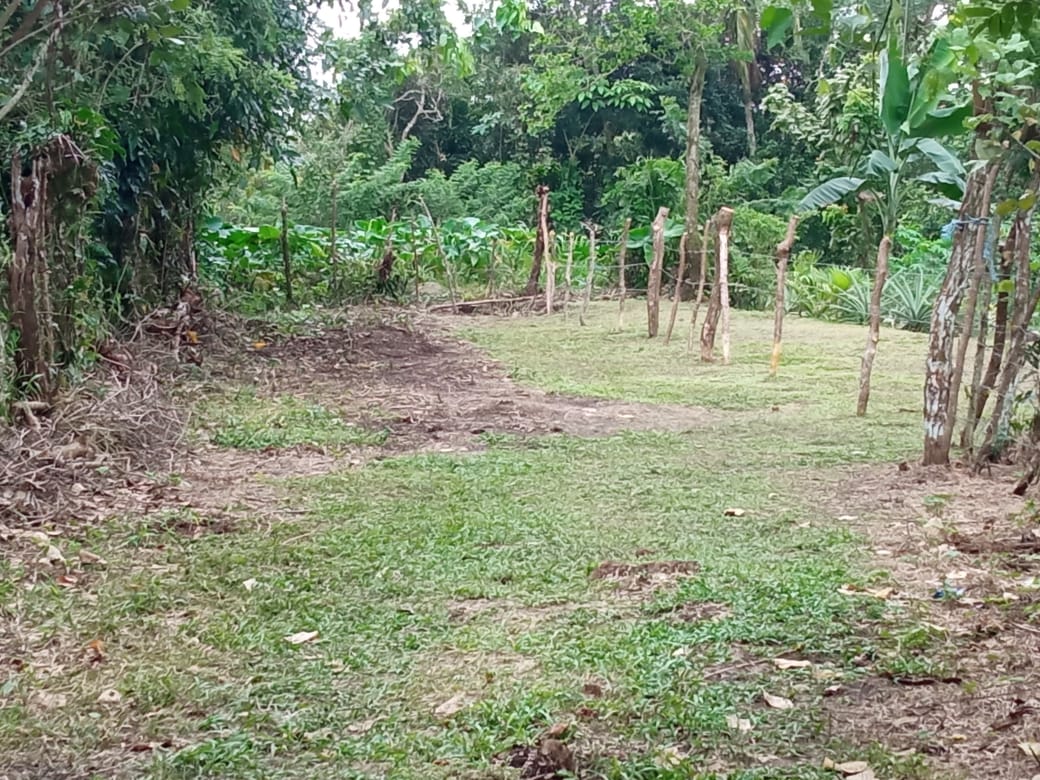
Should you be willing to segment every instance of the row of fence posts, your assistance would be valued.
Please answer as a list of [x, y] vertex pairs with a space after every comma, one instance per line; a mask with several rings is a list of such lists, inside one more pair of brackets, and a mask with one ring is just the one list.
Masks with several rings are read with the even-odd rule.
[[[713, 279], [707, 299], [707, 307], [699, 336], [700, 358], [703, 362], [714, 362], [716, 358], [716, 340], [721, 341], [721, 361], [727, 365], [731, 360], [730, 294], [729, 281], [729, 244], [734, 212], [731, 207], [722, 207], [706, 224], [698, 246], [690, 247], [688, 231], [682, 234], [679, 245], [679, 260], [663, 342], [667, 346], [672, 338], [683, 298], [683, 285], [687, 284], [687, 268], [691, 260], [700, 258], [687, 339], [687, 354], [692, 354], [697, 336], [698, 314], [705, 300], [708, 271], [708, 255], [713, 245]], [[575, 233], [567, 234], [562, 297], [557, 288], [558, 263], [555, 254], [557, 239], [555, 232], [548, 229], [547, 211], [543, 210], [546, 197], [542, 202], [538, 228], [542, 250], [546, 275], [544, 290], [544, 306], [546, 314], [552, 314], [561, 303], [565, 318], [569, 316], [573, 295], [572, 278], [574, 261]], [[652, 251], [647, 286], [647, 336], [656, 339], [660, 331], [662, 283], [665, 254], [665, 228], [670, 209], [661, 206], [651, 226]], [[799, 217], [791, 216], [785, 237], [777, 246], [775, 255], [776, 281], [773, 345], [770, 361], [770, 376], [777, 373], [781, 357], [787, 269]], [[587, 221], [583, 226], [586, 230], [589, 246], [586, 276], [581, 295], [578, 322], [580, 326], [588, 325], [588, 307], [594, 293], [599, 225]], [[632, 220], [628, 218], [623, 222], [617, 254], [617, 284], [618, 308], [616, 331], [622, 331], [625, 326], [626, 302], [629, 292], [626, 280], [627, 252]], [[533, 287], [537, 291], [537, 276]]]

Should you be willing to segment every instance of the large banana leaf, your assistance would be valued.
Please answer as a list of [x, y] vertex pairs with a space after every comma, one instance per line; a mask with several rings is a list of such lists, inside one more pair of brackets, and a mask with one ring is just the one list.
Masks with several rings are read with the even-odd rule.
[[854, 177], [837, 177], [821, 184], [806, 195], [799, 203], [797, 207], [797, 211], [812, 211], [835, 203], [845, 196], [859, 189], [864, 183], [865, 179]]
[[922, 138], [917, 141], [916, 146], [917, 150], [927, 157], [938, 170], [957, 177], [962, 177], [966, 174], [964, 166], [957, 157], [938, 141], [931, 138]]
[[910, 110], [911, 92], [908, 72], [893, 41], [888, 50], [882, 53], [880, 65], [881, 69], [882, 96], [880, 113], [882, 122], [889, 135], [894, 137], [898, 135], [901, 127], [908, 117]]

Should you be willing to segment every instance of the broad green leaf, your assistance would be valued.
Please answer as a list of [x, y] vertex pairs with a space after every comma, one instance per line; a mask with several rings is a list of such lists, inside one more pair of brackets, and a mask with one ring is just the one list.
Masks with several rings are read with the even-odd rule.
[[955, 199], [963, 197], [965, 186], [965, 180], [955, 174], [942, 171], [931, 171], [915, 178], [914, 180], [921, 183], [927, 184], [937, 189], [944, 195], [952, 199]]
[[811, 0], [812, 7], [814, 13], [822, 24], [829, 27], [832, 16], [833, 8], [833, 0]]
[[821, 184], [806, 195], [797, 205], [797, 211], [812, 211], [835, 203], [847, 195], [859, 189], [864, 183], [865, 179], [854, 177], [837, 177]]
[[897, 136], [903, 123], [907, 121], [911, 96], [908, 72], [894, 43], [881, 55], [881, 77], [883, 89], [880, 114], [883, 125], [890, 136]]
[[1015, 285], [1014, 280], [1010, 279], [1003, 279], [996, 286], [996, 291], [1001, 294], [1013, 294]]
[[880, 150], [873, 150], [870, 155], [867, 162], [867, 170], [870, 175], [879, 176], [893, 172], [897, 169], [897, 164], [884, 152]]
[[280, 229], [277, 227], [269, 225], [261, 225], [258, 229], [258, 236], [260, 240], [264, 241], [276, 239], [280, 237], [281, 233]]
[[1037, 195], [1035, 192], [1028, 192], [1018, 199], [1018, 207], [1020, 210], [1027, 211], [1033, 208], [1036, 203]]
[[915, 137], [924, 138], [934, 138], [957, 135], [968, 131], [965, 122], [972, 114], [972, 106], [970, 103], [960, 106], [935, 110], [920, 118], [916, 123], [911, 118], [910, 134]]
[[766, 33], [767, 49], [771, 49], [786, 40], [788, 32], [793, 25], [794, 17], [791, 10], [777, 6], [769, 6], [763, 11], [760, 21], [761, 27]]
[[1008, 198], [998, 203], [995, 208], [996, 214], [1001, 217], [1008, 217], [1018, 209], [1018, 199], [1014, 198]]
[[965, 168], [958, 158], [944, 146], [933, 138], [922, 138], [916, 143], [916, 148], [923, 154], [941, 171], [961, 177], [965, 176]]
[[170, 0], [170, 6], [171, 10], [178, 12], [186, 11], [189, 7], [190, 3], [190, 0]]

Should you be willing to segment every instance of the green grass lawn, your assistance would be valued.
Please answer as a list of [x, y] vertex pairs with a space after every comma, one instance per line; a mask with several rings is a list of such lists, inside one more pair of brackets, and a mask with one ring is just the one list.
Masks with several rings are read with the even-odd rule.
[[[585, 778], [828, 778], [822, 760], [868, 759], [880, 778], [930, 777], [918, 756], [894, 755], [882, 745], [853, 745], [828, 729], [819, 707], [826, 686], [864, 675], [864, 656], [881, 669], [917, 663], [868, 629], [884, 612], [884, 602], [839, 594], [842, 584], [884, 581], [884, 573], [866, 571], [861, 543], [805, 487], [805, 476], [832, 465], [900, 459], [917, 445], [922, 337], [884, 332], [870, 416], [853, 418], [862, 328], [792, 320], [780, 377], [766, 378], [772, 320], [742, 313], [735, 315], [734, 364], [706, 366], [686, 359], [684, 337], [667, 348], [643, 338], [637, 326], [613, 335], [614, 308], [602, 303], [586, 329], [561, 317], [465, 321], [465, 334], [504, 362], [519, 381], [557, 391], [647, 402], [690, 403], [719, 410], [715, 423], [687, 433], [629, 433], [601, 439], [491, 437], [485, 453], [404, 456], [281, 485], [297, 512], [276, 525], [243, 519], [238, 532], [189, 538], [139, 518], [118, 518], [79, 541], [107, 560], [74, 589], [29, 579], [26, 565], [8, 560], [0, 569], [3, 614], [37, 664], [8, 668], [0, 678], [0, 775], [58, 777], [58, 766], [83, 777], [226, 778], [515, 778], [495, 757], [563, 722]], [[658, 582], [601, 580], [589, 575], [607, 561], [696, 561], [697, 571]], [[286, 404], [279, 442], [329, 436], [323, 416]], [[228, 446], [251, 446], [264, 429], [231, 398], [223, 431], [248, 431]], [[811, 660], [810, 668], [779, 670], [771, 661], [778, 656]], [[95, 638], [104, 641], [104, 662], [84, 660], [84, 647]], [[763, 692], [791, 700], [790, 710], [768, 707]], [[318, 632], [315, 639], [295, 645], [285, 639], [299, 632]], [[210, 405], [206, 420], [222, 419]]]

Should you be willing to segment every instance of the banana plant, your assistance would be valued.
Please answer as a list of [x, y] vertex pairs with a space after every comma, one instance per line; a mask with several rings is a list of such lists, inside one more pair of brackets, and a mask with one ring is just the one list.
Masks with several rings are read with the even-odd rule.
[[959, 199], [963, 193], [966, 173], [959, 159], [937, 139], [965, 133], [965, 120], [972, 114], [971, 102], [951, 106], [943, 105], [951, 102], [947, 90], [953, 78], [954, 55], [946, 41], [939, 39], [923, 62], [909, 69], [902, 59], [894, 41], [880, 57], [879, 112], [884, 132], [883, 144], [873, 150], [854, 174], [833, 178], [819, 185], [805, 196], [798, 205], [798, 211], [812, 211], [835, 203], [852, 193], [865, 193], [862, 199], [878, 208], [885, 236], [892, 236], [897, 228], [907, 181], [921, 183], [936, 189], [947, 198]]
[[879, 338], [880, 310], [893, 234], [897, 229], [907, 182], [917, 182], [936, 188], [946, 197], [959, 198], [963, 195], [966, 174], [963, 165], [938, 139], [964, 132], [966, 120], [972, 113], [972, 103], [952, 104], [948, 89], [954, 78], [954, 55], [947, 41], [941, 38], [934, 43], [928, 55], [909, 69], [900, 54], [895, 36], [880, 57], [879, 95], [879, 115], [884, 134], [883, 145], [873, 149], [856, 174], [838, 177], [817, 186], [798, 205], [799, 211], [811, 211], [833, 204], [852, 193], [859, 193], [862, 202], [877, 208], [884, 232], [878, 247], [874, 286], [871, 295], [868, 339], [861, 366], [857, 415], [865, 415], [869, 400], [871, 372]]

